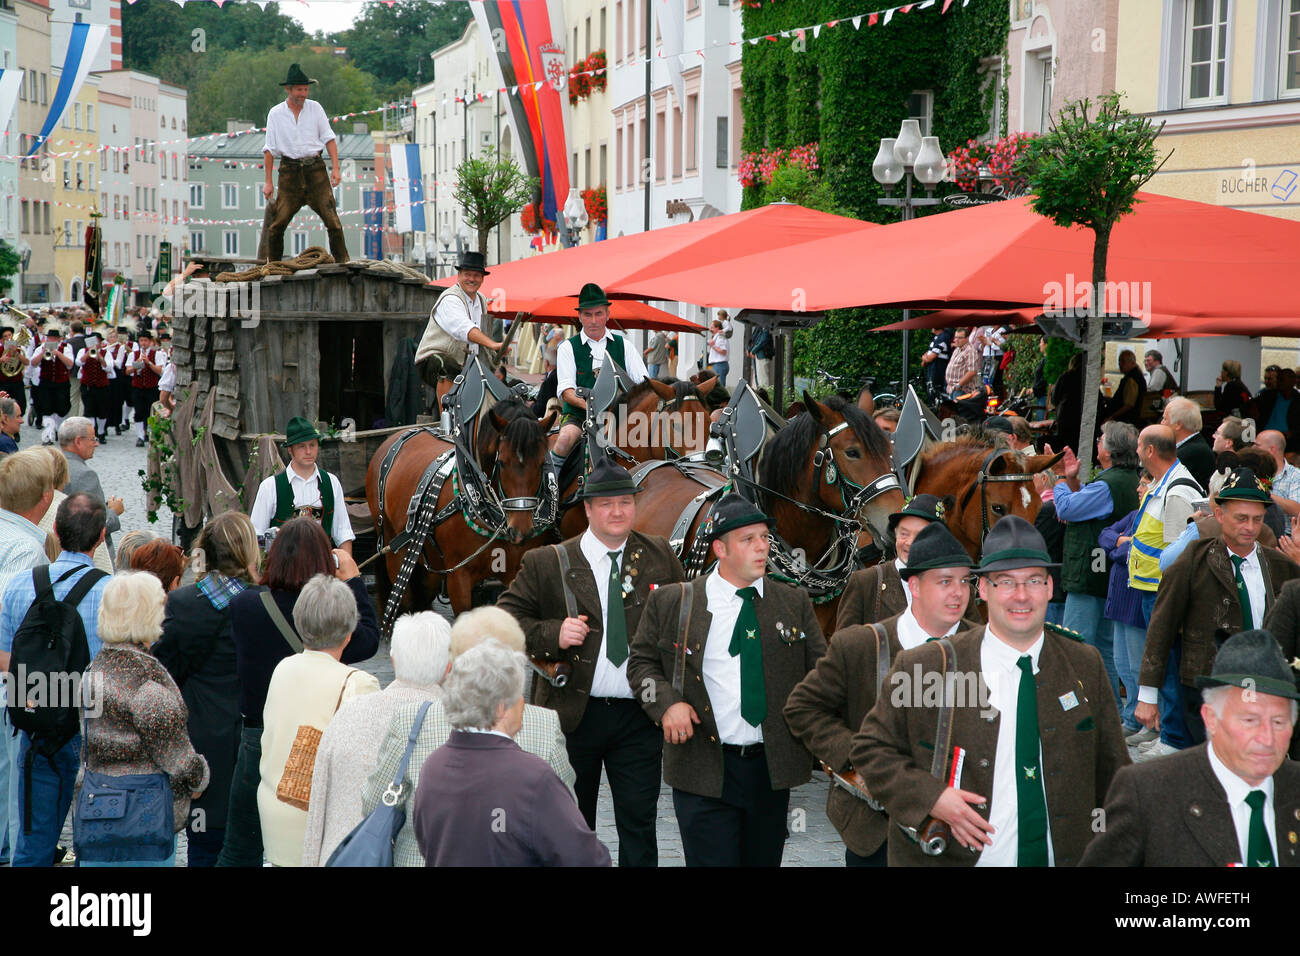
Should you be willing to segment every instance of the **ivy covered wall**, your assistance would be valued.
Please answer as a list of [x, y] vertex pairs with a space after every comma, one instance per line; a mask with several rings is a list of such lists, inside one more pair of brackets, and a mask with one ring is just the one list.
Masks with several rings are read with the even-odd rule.
[[[996, 92], [981, 69], [981, 59], [1004, 54], [1009, 25], [1007, 0], [956, 0], [947, 15], [941, 15], [942, 0], [925, 10], [895, 15], [889, 25], [868, 26], [865, 16], [856, 31], [848, 19], [872, 8], [868, 0], [767, 0], [743, 11], [743, 36], [767, 35], [844, 17], [837, 27], [806, 36], [745, 44], [742, 54], [743, 152], [821, 141], [820, 166], [837, 206], [861, 218], [883, 223], [897, 221], [901, 211], [875, 203], [884, 193], [870, 171], [881, 138], [896, 136], [912, 91], [933, 90], [933, 134], [946, 153], [987, 132]], [[898, 378], [901, 362], [902, 333], [863, 334], [867, 329], [901, 319], [899, 311], [854, 309], [833, 311], [817, 328], [796, 334], [795, 374], [812, 375], [818, 367], [846, 377], [840, 386], [853, 390], [870, 374], [882, 382]], [[931, 335], [923, 331], [913, 335], [914, 376]], [[744, 209], [764, 202], [763, 186], [745, 188]], [[943, 205], [919, 210], [918, 215], [941, 214]], [[956, 188], [945, 182], [935, 193], [942, 196]], [[871, 263], [862, 263], [863, 281], [869, 281]]]

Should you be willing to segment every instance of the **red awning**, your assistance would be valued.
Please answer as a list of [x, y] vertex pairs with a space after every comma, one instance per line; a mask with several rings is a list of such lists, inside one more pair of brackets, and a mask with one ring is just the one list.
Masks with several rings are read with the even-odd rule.
[[[708, 332], [705, 326], [636, 300], [613, 300], [610, 309], [609, 326], [621, 331], [636, 329], [700, 333]], [[489, 311], [509, 320], [524, 312], [524, 320], [532, 322], [558, 322], [578, 326], [576, 310], [578, 300], [575, 295], [547, 300], [511, 300], [509, 309], [499, 308], [489, 299]]]

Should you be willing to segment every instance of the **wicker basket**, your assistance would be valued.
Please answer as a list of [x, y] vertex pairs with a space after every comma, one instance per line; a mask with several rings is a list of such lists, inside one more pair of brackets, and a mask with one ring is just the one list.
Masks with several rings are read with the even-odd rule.
[[299, 725], [276, 792], [278, 800], [304, 811], [308, 809], [311, 793], [312, 779], [317, 752], [322, 736], [322, 730], [310, 725]]

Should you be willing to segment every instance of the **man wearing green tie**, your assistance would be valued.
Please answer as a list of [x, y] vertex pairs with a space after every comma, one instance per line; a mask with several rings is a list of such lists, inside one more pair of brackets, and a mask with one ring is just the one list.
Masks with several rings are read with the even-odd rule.
[[572, 670], [563, 688], [539, 679], [534, 681], [533, 702], [557, 711], [575, 775], [574, 791], [587, 824], [596, 829], [597, 801], [602, 769], [608, 777], [619, 840], [619, 866], [656, 866], [657, 858], [656, 824], [663, 746], [659, 731], [645, 715], [628, 681], [629, 636], [636, 630], [652, 588], [684, 580], [683, 568], [665, 539], [632, 531], [636, 516], [635, 495], [639, 490], [627, 470], [601, 456], [582, 486], [588, 530], [554, 547], [541, 547], [527, 552], [516, 577], [497, 605], [513, 614], [524, 631], [529, 654], [536, 660], [568, 663]]
[[771, 519], [734, 492], [720, 500], [698, 533], [709, 539], [716, 568], [682, 587], [661, 588], [652, 594], [633, 638], [627, 676], [648, 716], [663, 728], [665, 781], [671, 786], [687, 866], [780, 866], [786, 836], [790, 788], [810, 780], [813, 757], [792, 734], [782, 714], [787, 698], [827, 649], [808, 594], [765, 576]]
[[1117, 773], [1104, 806], [1104, 829], [1089, 846], [1081, 863], [1086, 866], [1296, 866], [1300, 849], [1300, 766], [1285, 758], [1297, 715], [1298, 693], [1293, 672], [1273, 635], [1265, 630], [1248, 630], [1234, 635], [1218, 649], [1212, 674], [1196, 679], [1203, 699], [1201, 710], [1208, 737], [1207, 743]]
[[[979, 568], [979, 594], [988, 606], [988, 624], [899, 653], [877, 701], [854, 739], [850, 760], [894, 825], [889, 836], [889, 865], [1075, 866], [1095, 831], [1095, 814], [1117, 768], [1130, 762], [1109, 680], [1099, 653], [1075, 633], [1044, 621], [1052, 592], [1051, 561], [1042, 536], [1028, 521], [1013, 515], [1000, 519], [987, 535]], [[908, 831], [922, 831], [933, 819], [947, 825], [951, 833], [940, 855], [926, 855]]]

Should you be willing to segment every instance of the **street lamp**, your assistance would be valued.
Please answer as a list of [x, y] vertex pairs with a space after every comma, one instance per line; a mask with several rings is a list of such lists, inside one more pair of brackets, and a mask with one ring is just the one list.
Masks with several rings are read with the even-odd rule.
[[452, 240], [452, 235], [448, 227], [444, 226], [438, 234], [438, 240], [442, 247], [441, 259], [447, 264], [450, 265], [452, 254], [450, 251], [450, 247]]
[[588, 219], [584, 203], [575, 187], [570, 189], [568, 197], [562, 211], [567, 230], [567, 245], [571, 247], [578, 245], [578, 235], [582, 229], [586, 227]]
[[[902, 122], [897, 138], [883, 138], [872, 166], [873, 177], [884, 186], [885, 197], [877, 200], [878, 204], [900, 207], [904, 221], [915, 218], [915, 207], [936, 205], [941, 201], [933, 197], [934, 187], [946, 175], [946, 161], [936, 136], [920, 136], [919, 122], [914, 119], [907, 119]], [[910, 331], [903, 329], [903, 335], [901, 392], [906, 390], [909, 376]], [[913, 176], [925, 187], [925, 198], [913, 197]], [[897, 198], [892, 197], [893, 187], [901, 180], [905, 181], [905, 195]], [[903, 322], [910, 320], [910, 309], [903, 309]]]

